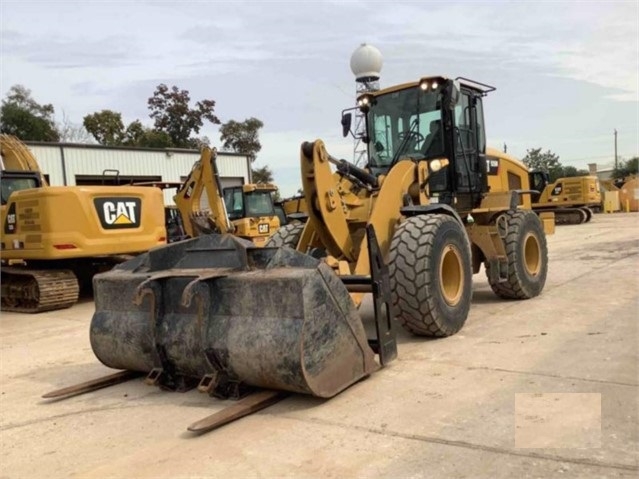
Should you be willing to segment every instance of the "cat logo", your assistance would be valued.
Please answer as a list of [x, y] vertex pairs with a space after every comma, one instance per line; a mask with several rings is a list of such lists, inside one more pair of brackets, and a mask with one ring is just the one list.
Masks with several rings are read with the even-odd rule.
[[263, 234], [268, 234], [269, 232], [269, 224], [267, 223], [262, 223], [258, 224], [258, 233]]
[[561, 194], [563, 190], [562, 183], [558, 183], [554, 188], [551, 195], [556, 196]]
[[4, 227], [4, 234], [13, 234], [17, 233], [17, 226], [16, 207], [16, 203], [11, 203], [8, 210], [5, 220]]
[[109, 229], [136, 228], [140, 226], [141, 208], [141, 202], [140, 198], [120, 197], [115, 198], [98, 198], [94, 199], [94, 203], [103, 228]]

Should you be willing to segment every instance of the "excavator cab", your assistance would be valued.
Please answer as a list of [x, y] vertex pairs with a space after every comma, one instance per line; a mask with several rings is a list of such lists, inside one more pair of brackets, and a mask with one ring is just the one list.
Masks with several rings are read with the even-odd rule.
[[4, 170], [0, 172], [1, 205], [5, 206], [8, 202], [10, 196], [13, 192], [34, 188], [38, 188], [42, 186], [41, 176], [37, 173], [33, 172], [21, 172], [7, 171]]
[[541, 171], [534, 171], [529, 174], [531, 189], [535, 191], [531, 196], [532, 203], [535, 203], [539, 200], [544, 190], [549, 183], [550, 185], [550, 181], [548, 173]]

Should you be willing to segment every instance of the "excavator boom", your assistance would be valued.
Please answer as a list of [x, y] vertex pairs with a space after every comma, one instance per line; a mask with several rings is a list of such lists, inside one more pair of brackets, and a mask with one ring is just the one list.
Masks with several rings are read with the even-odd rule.
[[26, 146], [16, 138], [9, 135], [2, 134], [0, 137], [0, 153], [1, 161], [0, 165], [2, 170], [18, 172], [29, 172], [36, 173], [41, 179], [41, 186], [48, 186], [46, 181], [35, 158]]

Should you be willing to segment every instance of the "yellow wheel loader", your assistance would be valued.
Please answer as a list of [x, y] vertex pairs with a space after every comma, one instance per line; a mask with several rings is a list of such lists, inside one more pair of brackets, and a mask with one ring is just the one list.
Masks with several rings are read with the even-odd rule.
[[[254, 387], [266, 390], [188, 427], [190, 431], [203, 432], [259, 409], [282, 397], [278, 391], [304, 393], [328, 399], [396, 358], [395, 319], [414, 334], [446, 337], [460, 330], [467, 318], [472, 294], [471, 276], [484, 264], [490, 285], [498, 296], [510, 299], [529, 299], [541, 293], [546, 280], [548, 259], [545, 232], [555, 227], [552, 214], [541, 218], [531, 210], [527, 168], [512, 158], [486, 148], [482, 99], [494, 88], [462, 78], [427, 77], [360, 97], [359, 104], [365, 114], [368, 163], [365, 170], [330, 156], [320, 140], [301, 144], [301, 173], [308, 220], [283, 226], [263, 249], [230, 235], [208, 235], [155, 249], [96, 278], [96, 310], [91, 323], [91, 343], [96, 356], [107, 366], [126, 371], [51, 393], [45, 397], [58, 398], [90, 391], [144, 373], [147, 383], [181, 391], [197, 385], [199, 390], [220, 398], [240, 398]], [[368, 337], [357, 309], [364, 293], [372, 293], [376, 333]], [[344, 134], [350, 130], [350, 113], [343, 112]]]
[[530, 184], [534, 192], [531, 197], [533, 210], [538, 213], [549, 212], [554, 213], [556, 224], [580, 224], [592, 220], [593, 210], [601, 210], [601, 191], [599, 181], [596, 176], [584, 176], [560, 178], [551, 183], [548, 173], [540, 171], [530, 172]]
[[139, 253], [167, 243], [161, 190], [138, 187], [53, 187], [47, 185], [36, 160], [25, 145], [15, 138], [7, 135], [0, 135], [2, 201], [1, 298], [3, 311], [34, 313], [69, 307], [77, 302], [80, 287], [90, 284], [93, 273], [107, 269], [124, 260], [121, 256]]
[[[471, 277], [484, 264], [492, 289], [504, 298], [525, 299], [538, 295], [544, 286], [547, 268], [547, 254], [544, 225], [551, 231], [551, 215], [546, 215], [543, 223], [531, 210], [528, 172], [523, 164], [511, 157], [486, 147], [482, 99], [493, 88], [463, 79], [454, 80], [434, 77], [364, 95], [359, 101], [367, 122], [368, 165], [365, 170], [330, 156], [321, 141], [303, 144], [301, 155], [302, 179], [309, 219], [305, 225], [296, 224], [286, 225], [269, 240], [269, 245], [294, 247], [301, 251], [320, 256], [340, 274], [368, 275], [370, 269], [364, 235], [366, 225], [372, 225], [377, 233], [382, 253], [389, 266], [392, 296], [398, 319], [405, 328], [418, 335], [445, 336], [453, 334], [463, 326], [470, 307]], [[344, 134], [350, 129], [350, 113], [343, 113]]]
[[281, 226], [274, 207], [272, 195], [278, 190], [276, 186], [269, 184], [252, 184], [222, 189], [216, 164], [217, 150], [206, 147], [202, 151], [201, 157], [194, 165], [189, 175], [173, 197], [182, 218], [186, 234], [191, 237], [213, 233], [230, 233], [263, 246], [272, 233]]

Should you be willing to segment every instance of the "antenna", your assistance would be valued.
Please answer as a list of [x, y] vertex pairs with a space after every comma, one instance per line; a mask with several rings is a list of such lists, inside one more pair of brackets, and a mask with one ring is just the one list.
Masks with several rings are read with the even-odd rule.
[[[350, 60], [350, 66], [356, 80], [356, 98], [363, 94], [378, 91], [380, 88], [379, 82], [381, 69], [383, 64], [383, 60], [381, 52], [375, 47], [366, 43], [362, 43], [353, 53]], [[354, 164], [358, 166], [366, 159], [366, 146], [361, 139], [366, 135], [365, 126], [365, 114], [356, 109], [355, 126], [354, 132], [355, 140], [353, 158]]]

